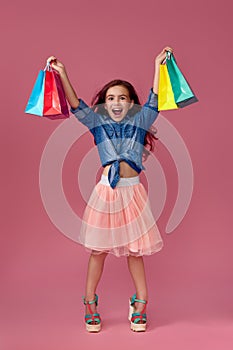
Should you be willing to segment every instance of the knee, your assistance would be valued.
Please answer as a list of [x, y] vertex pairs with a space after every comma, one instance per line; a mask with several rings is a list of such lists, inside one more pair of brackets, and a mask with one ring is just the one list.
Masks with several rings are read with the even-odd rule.
[[129, 260], [142, 260], [143, 258], [143, 256], [128, 255], [127, 258]]
[[129, 255], [127, 258], [128, 264], [130, 264], [143, 263], [143, 256], [139, 256]]
[[105, 259], [108, 254], [108, 253], [96, 251], [94, 250], [92, 250], [91, 257], [98, 260], [105, 260]]

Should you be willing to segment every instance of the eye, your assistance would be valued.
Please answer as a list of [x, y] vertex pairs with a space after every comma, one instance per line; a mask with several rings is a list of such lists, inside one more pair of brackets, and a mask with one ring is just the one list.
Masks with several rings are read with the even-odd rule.
[[107, 99], [108, 101], [112, 101], [113, 99], [113, 97], [108, 97]]

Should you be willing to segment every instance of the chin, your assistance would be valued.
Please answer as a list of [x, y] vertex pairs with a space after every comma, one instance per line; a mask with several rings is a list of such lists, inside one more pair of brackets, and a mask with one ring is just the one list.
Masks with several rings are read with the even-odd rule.
[[123, 117], [120, 118], [112, 117], [113, 120], [117, 122], [119, 122], [123, 120], [125, 118]]
[[120, 116], [118, 117], [115, 115], [110, 115], [111, 119], [115, 120], [113, 121], [118, 121], [118, 122], [122, 121], [125, 117], [125, 114], [124, 116]]

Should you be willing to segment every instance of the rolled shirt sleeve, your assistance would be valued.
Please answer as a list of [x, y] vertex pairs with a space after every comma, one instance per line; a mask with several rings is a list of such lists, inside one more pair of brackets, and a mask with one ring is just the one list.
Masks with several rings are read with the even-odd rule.
[[79, 106], [75, 109], [71, 108], [70, 110], [80, 122], [89, 128], [89, 130], [93, 129], [96, 124], [97, 120], [99, 119], [99, 115], [92, 110], [82, 99], [79, 99]]
[[150, 92], [147, 101], [142, 107], [141, 111], [139, 113], [139, 117], [138, 115], [139, 121], [140, 127], [141, 127], [147, 131], [149, 129], [156, 119], [159, 113], [158, 108], [158, 95], [154, 93], [152, 88], [151, 87]]
[[144, 106], [151, 108], [157, 111], [158, 111], [158, 95], [154, 93], [152, 88], [151, 87], [150, 91], [147, 102], [146, 102]]

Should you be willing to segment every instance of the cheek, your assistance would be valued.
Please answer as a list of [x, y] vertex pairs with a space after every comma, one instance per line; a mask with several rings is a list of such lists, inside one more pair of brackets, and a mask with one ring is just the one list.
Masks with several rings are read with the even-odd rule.
[[128, 102], [124, 104], [124, 108], [128, 110], [129, 108], [130, 110], [131, 104]]

